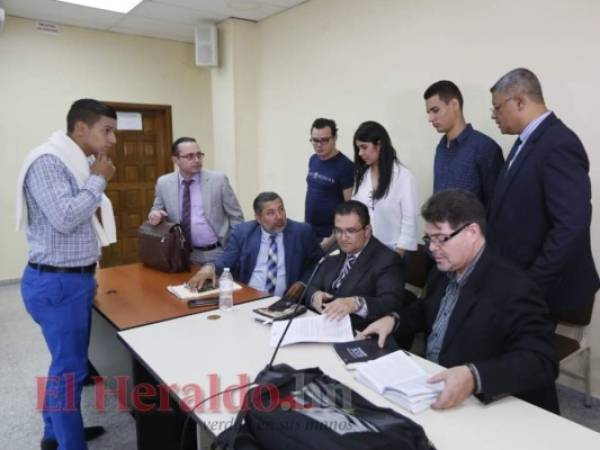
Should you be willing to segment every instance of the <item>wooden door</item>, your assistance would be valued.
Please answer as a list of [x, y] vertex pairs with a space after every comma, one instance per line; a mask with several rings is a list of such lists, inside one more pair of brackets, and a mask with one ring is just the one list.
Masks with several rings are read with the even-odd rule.
[[140, 113], [142, 117], [142, 130], [117, 130], [117, 145], [111, 151], [111, 157], [116, 167], [116, 174], [109, 182], [106, 192], [113, 205], [117, 230], [117, 243], [103, 249], [100, 267], [109, 267], [138, 261], [138, 244], [137, 229], [144, 222], [153, 203], [155, 184], [158, 177], [173, 170], [170, 147], [172, 142], [171, 113], [171, 106], [105, 102], [119, 112]]

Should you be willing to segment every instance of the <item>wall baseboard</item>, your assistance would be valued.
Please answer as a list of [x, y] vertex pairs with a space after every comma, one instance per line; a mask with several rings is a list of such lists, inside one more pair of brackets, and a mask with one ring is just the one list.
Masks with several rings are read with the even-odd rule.
[[16, 284], [20, 283], [21, 279], [22, 278], [15, 278], [17, 279], [12, 279], [0, 280], [0, 286], [5, 286], [9, 285]]

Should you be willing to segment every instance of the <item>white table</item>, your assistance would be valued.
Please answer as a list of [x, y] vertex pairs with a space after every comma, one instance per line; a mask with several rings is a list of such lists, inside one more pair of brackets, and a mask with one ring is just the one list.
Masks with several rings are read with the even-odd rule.
[[[295, 344], [281, 348], [274, 363], [286, 363], [297, 369], [317, 366], [330, 376], [349, 386], [376, 405], [394, 409], [422, 425], [431, 441], [441, 450], [490, 449], [559, 450], [600, 448], [600, 434], [513, 397], [509, 397], [485, 406], [472, 396], [458, 408], [442, 412], [429, 409], [414, 416], [354, 380], [351, 372], [346, 370], [330, 344]], [[237, 306], [229, 313], [211, 312], [184, 317], [120, 332], [121, 338], [166, 385], [178, 387], [173, 390], [180, 399], [194, 397], [194, 389], [189, 387], [185, 392], [181, 388], [186, 385], [200, 387], [205, 394], [210, 391], [211, 374], [217, 374], [220, 384], [213, 393], [240, 382], [239, 374], [246, 374], [251, 381], [270, 359], [273, 349], [269, 346], [270, 328], [253, 320], [252, 309], [270, 304], [272, 298]], [[210, 400], [204, 410], [194, 412], [195, 419], [215, 435], [231, 424], [235, 415], [219, 400], [216, 404], [220, 411], [214, 412], [209, 411]], [[436, 372], [442, 368], [423, 359], [415, 357], [428, 372]], [[239, 391], [232, 396], [235, 404], [239, 405]], [[217, 313], [222, 317], [216, 320], [209, 319]]]

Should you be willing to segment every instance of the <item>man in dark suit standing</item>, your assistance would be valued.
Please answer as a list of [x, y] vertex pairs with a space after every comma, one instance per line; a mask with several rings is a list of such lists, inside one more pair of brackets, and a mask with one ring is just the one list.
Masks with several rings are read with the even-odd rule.
[[540, 82], [529, 69], [517, 68], [502, 76], [491, 89], [492, 97], [492, 116], [503, 134], [518, 135], [499, 178], [490, 210], [488, 240], [499, 253], [526, 271], [543, 291], [555, 322], [560, 312], [573, 310], [590, 305], [600, 284], [590, 248], [591, 200], [591, 187], [588, 157], [577, 135], [563, 124], [545, 105]]
[[226, 267], [230, 268], [234, 278], [254, 288], [280, 297], [285, 293], [291, 297], [299, 296], [303, 288], [302, 281], [306, 281], [314, 266], [323, 254], [319, 242], [310, 225], [287, 219], [284, 205], [280, 196], [273, 192], [263, 192], [257, 196], [253, 203], [255, 214], [255, 220], [244, 222], [235, 227], [222, 254], [214, 263], [205, 264], [187, 283], [192, 287], [201, 287], [209, 278], [215, 286], [216, 277]]
[[553, 412], [559, 412], [554, 382], [558, 373], [558, 362], [553, 340], [553, 326], [541, 291], [530, 278], [512, 264], [497, 255], [486, 245], [485, 230], [485, 211], [483, 206], [471, 192], [460, 190], [445, 190], [433, 195], [422, 208], [422, 215], [425, 220], [425, 242], [437, 265], [429, 277], [426, 297], [371, 324], [361, 334], [379, 336], [379, 346], [383, 346], [386, 337], [394, 331], [403, 333], [424, 331], [426, 338], [425, 358], [449, 368], [429, 379], [433, 382], [445, 381], [445, 387], [432, 407], [438, 409], [454, 408], [473, 393], [486, 403], [507, 395], [513, 395]]
[[335, 210], [334, 223], [334, 234], [341, 252], [337, 255], [328, 257], [317, 272], [305, 295], [306, 302], [310, 304], [318, 311], [333, 319], [340, 319], [350, 314], [355, 327], [363, 327], [368, 323], [399, 308], [401, 303], [404, 285], [403, 278], [402, 258], [372, 236], [369, 214], [367, 207], [359, 201], [348, 201], [338, 205]]

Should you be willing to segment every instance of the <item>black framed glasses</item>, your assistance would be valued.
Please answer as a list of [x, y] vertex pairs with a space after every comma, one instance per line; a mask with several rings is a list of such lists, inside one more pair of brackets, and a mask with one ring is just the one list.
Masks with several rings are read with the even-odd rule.
[[197, 152], [195, 153], [191, 153], [184, 155], [178, 155], [178, 158], [182, 158], [187, 160], [190, 161], [197, 159], [201, 160], [204, 158], [205, 154], [202, 152]]
[[442, 234], [430, 235], [432, 236], [425, 235], [422, 239], [426, 248], [429, 248], [430, 244], [434, 244], [439, 246], [443, 246], [447, 242], [457, 235], [472, 223], [466, 223], [453, 232], [446, 235]]
[[332, 137], [326, 137], [322, 138], [310, 138], [309, 141], [314, 145], [324, 144], [328, 144], [331, 141]]

